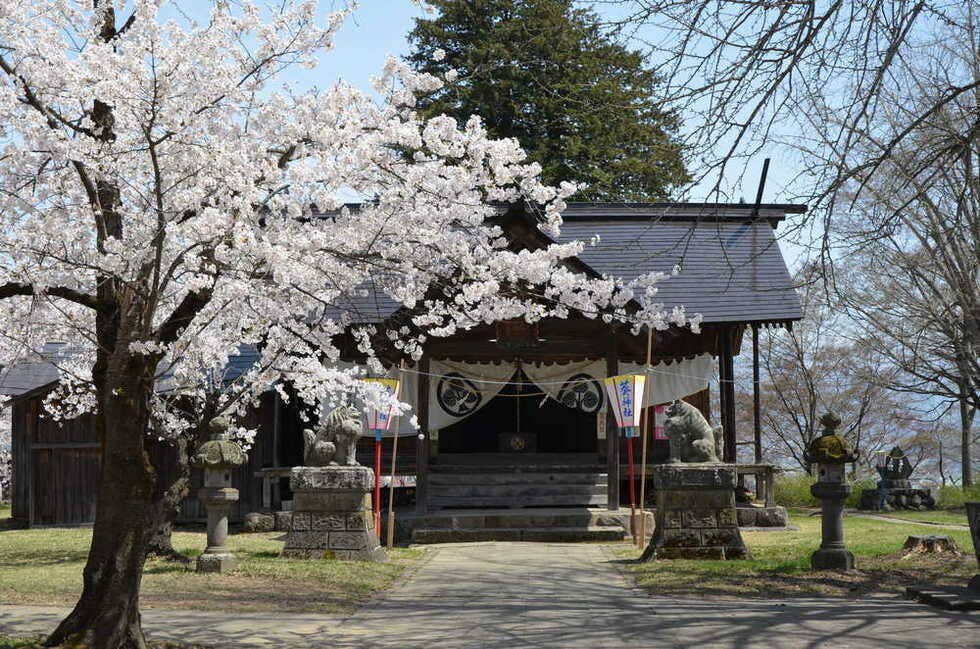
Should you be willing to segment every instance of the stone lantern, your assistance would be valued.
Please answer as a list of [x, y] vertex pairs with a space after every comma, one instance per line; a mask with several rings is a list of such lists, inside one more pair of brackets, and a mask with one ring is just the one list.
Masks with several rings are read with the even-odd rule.
[[852, 488], [846, 483], [844, 465], [857, 459], [857, 452], [850, 449], [844, 439], [836, 432], [842, 420], [834, 414], [828, 413], [819, 419], [824, 428], [822, 435], [813, 441], [805, 455], [807, 462], [817, 465], [818, 481], [810, 487], [812, 495], [822, 501], [822, 542], [820, 548], [811, 556], [811, 567], [816, 570], [852, 570], [855, 566], [854, 555], [844, 546], [843, 529], [843, 514], [844, 502]]
[[237, 561], [226, 544], [228, 533], [228, 516], [230, 508], [239, 498], [239, 491], [231, 486], [232, 471], [246, 462], [246, 455], [239, 444], [230, 439], [227, 432], [229, 425], [225, 418], [215, 417], [209, 424], [210, 439], [202, 444], [190, 459], [191, 466], [204, 470], [204, 485], [197, 493], [207, 512], [207, 547], [197, 560], [197, 572], [229, 572], [237, 569]]

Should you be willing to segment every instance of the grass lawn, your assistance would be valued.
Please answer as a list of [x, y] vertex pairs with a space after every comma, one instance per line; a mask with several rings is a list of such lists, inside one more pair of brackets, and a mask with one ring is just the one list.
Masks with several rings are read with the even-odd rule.
[[[282, 533], [232, 534], [228, 543], [240, 560], [240, 570], [233, 574], [197, 574], [192, 567], [154, 559], [147, 563], [141, 589], [142, 608], [175, 608], [180, 609], [213, 608], [219, 601], [222, 609], [236, 611], [278, 610], [329, 613], [348, 613], [376, 593], [390, 587], [404, 572], [417, 564], [425, 551], [395, 548], [388, 563], [317, 561], [279, 558]], [[81, 590], [81, 577], [91, 538], [91, 530], [86, 528], [12, 529], [9, 506], [0, 510], [0, 603], [74, 605]], [[196, 558], [206, 545], [204, 529], [197, 531], [182, 531], [174, 534], [174, 545], [181, 552]]]
[[[922, 582], [963, 585], [978, 569], [969, 532], [946, 529], [931, 531], [922, 526], [907, 526], [900, 523], [850, 517], [845, 517], [845, 538], [848, 548], [855, 554], [858, 569], [852, 573], [812, 572], [809, 565], [810, 555], [820, 545], [820, 518], [805, 511], [792, 511], [790, 524], [801, 529], [793, 532], [743, 532], [743, 538], [753, 556], [752, 560], [732, 561], [663, 560], [642, 564], [633, 562], [640, 552], [632, 548], [617, 550], [622, 566], [641, 588], [655, 594], [687, 596], [744, 597], [775, 597], [825, 595], [847, 597], [901, 592], [906, 585]], [[940, 534], [952, 536], [964, 554], [960, 558], [915, 556], [903, 558], [900, 550], [908, 534]]]
[[874, 514], [906, 520], [921, 522], [941, 524], [951, 524], [968, 526], [968, 518], [967, 520], [965, 509], [955, 510], [938, 510], [932, 510], [914, 511], [896, 510], [888, 512], [868, 512]]

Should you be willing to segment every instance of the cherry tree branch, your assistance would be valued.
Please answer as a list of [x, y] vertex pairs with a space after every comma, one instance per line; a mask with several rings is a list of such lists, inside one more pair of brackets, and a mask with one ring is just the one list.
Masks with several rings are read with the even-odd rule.
[[73, 289], [65, 287], [47, 287], [40, 292], [32, 284], [9, 282], [0, 286], [0, 299], [18, 296], [31, 296], [48, 295], [64, 299], [94, 310], [102, 310], [104, 306], [95, 296]]

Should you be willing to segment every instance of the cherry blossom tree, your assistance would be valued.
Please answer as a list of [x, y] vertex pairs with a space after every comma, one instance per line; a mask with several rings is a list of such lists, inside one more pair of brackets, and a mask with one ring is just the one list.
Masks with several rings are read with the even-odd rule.
[[[414, 109], [417, 97], [440, 88], [444, 80], [414, 73], [392, 59], [380, 74], [374, 95], [341, 83], [324, 90], [301, 91], [283, 82], [286, 69], [316, 66], [340, 27], [347, 10], [321, 17], [315, 0], [284, 0], [270, 8], [251, 2], [215, 2], [207, 19], [197, 23], [176, 4], [150, 0], [52, 0], [30, 3], [0, 0], [0, 329], [7, 338], [0, 363], [9, 366], [51, 340], [68, 341], [75, 350], [61, 365], [61, 381], [46, 403], [52, 417], [93, 412], [103, 453], [93, 538], [79, 602], [46, 643], [74, 643], [103, 648], [145, 647], [137, 604], [147, 542], [159, 517], [161, 485], [147, 453], [149, 439], [192, 444], [212, 417], [222, 414], [234, 422], [268, 386], [288, 381], [305, 404], [330, 403], [364, 389], [354, 370], [340, 368], [340, 341], [351, 335], [368, 365], [378, 369], [380, 345], [417, 358], [427, 337], [499, 319], [563, 317], [574, 309], [591, 317], [628, 318], [660, 328], [687, 321], [682, 312], [663, 314], [654, 301], [658, 276], [647, 276], [629, 286], [614, 278], [585, 279], [563, 263], [585, 244], [571, 243], [530, 250], [512, 248], [494, 221], [501, 204], [523, 202], [535, 209], [542, 229], [551, 234], [559, 228], [562, 201], [575, 187], [546, 188], [514, 140], [489, 140], [479, 120], [420, 119]], [[352, 328], [347, 306], [367, 286], [418, 314], [394, 329]], [[241, 376], [226, 382], [224, 370], [243, 344], [257, 347], [260, 359]], [[337, 199], [352, 192], [369, 198], [355, 209]], [[255, 433], [239, 425], [234, 432], [245, 445]], [[631, 298], [642, 304], [627, 314]]]

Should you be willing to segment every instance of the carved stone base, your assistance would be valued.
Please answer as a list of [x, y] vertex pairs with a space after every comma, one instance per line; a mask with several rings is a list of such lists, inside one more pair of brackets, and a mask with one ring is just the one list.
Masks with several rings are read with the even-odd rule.
[[737, 507], [737, 514], [739, 526], [743, 528], [749, 527], [780, 528], [788, 526], [788, 516], [785, 508], [780, 506], [764, 507], [746, 506], [748, 507]]
[[811, 555], [811, 567], [815, 570], [829, 570], [850, 571], [855, 569], [855, 559], [853, 554], [845, 548], [820, 548]]
[[293, 508], [282, 556], [316, 559], [329, 558], [349, 560], [383, 561], [388, 558], [372, 528], [370, 510], [365, 509], [365, 496], [373, 489], [374, 477], [370, 469], [362, 466], [329, 466], [325, 467], [296, 467], [291, 471], [290, 486], [294, 494]]
[[197, 572], [208, 573], [226, 573], [235, 571], [238, 566], [238, 561], [228, 548], [207, 548], [204, 553], [198, 556], [196, 564], [196, 568]]
[[737, 483], [736, 466], [729, 464], [673, 464], [653, 467], [653, 477], [656, 494], [656, 530], [641, 559], [645, 561], [655, 559], [744, 559], [750, 556], [739, 531], [734, 492]]

